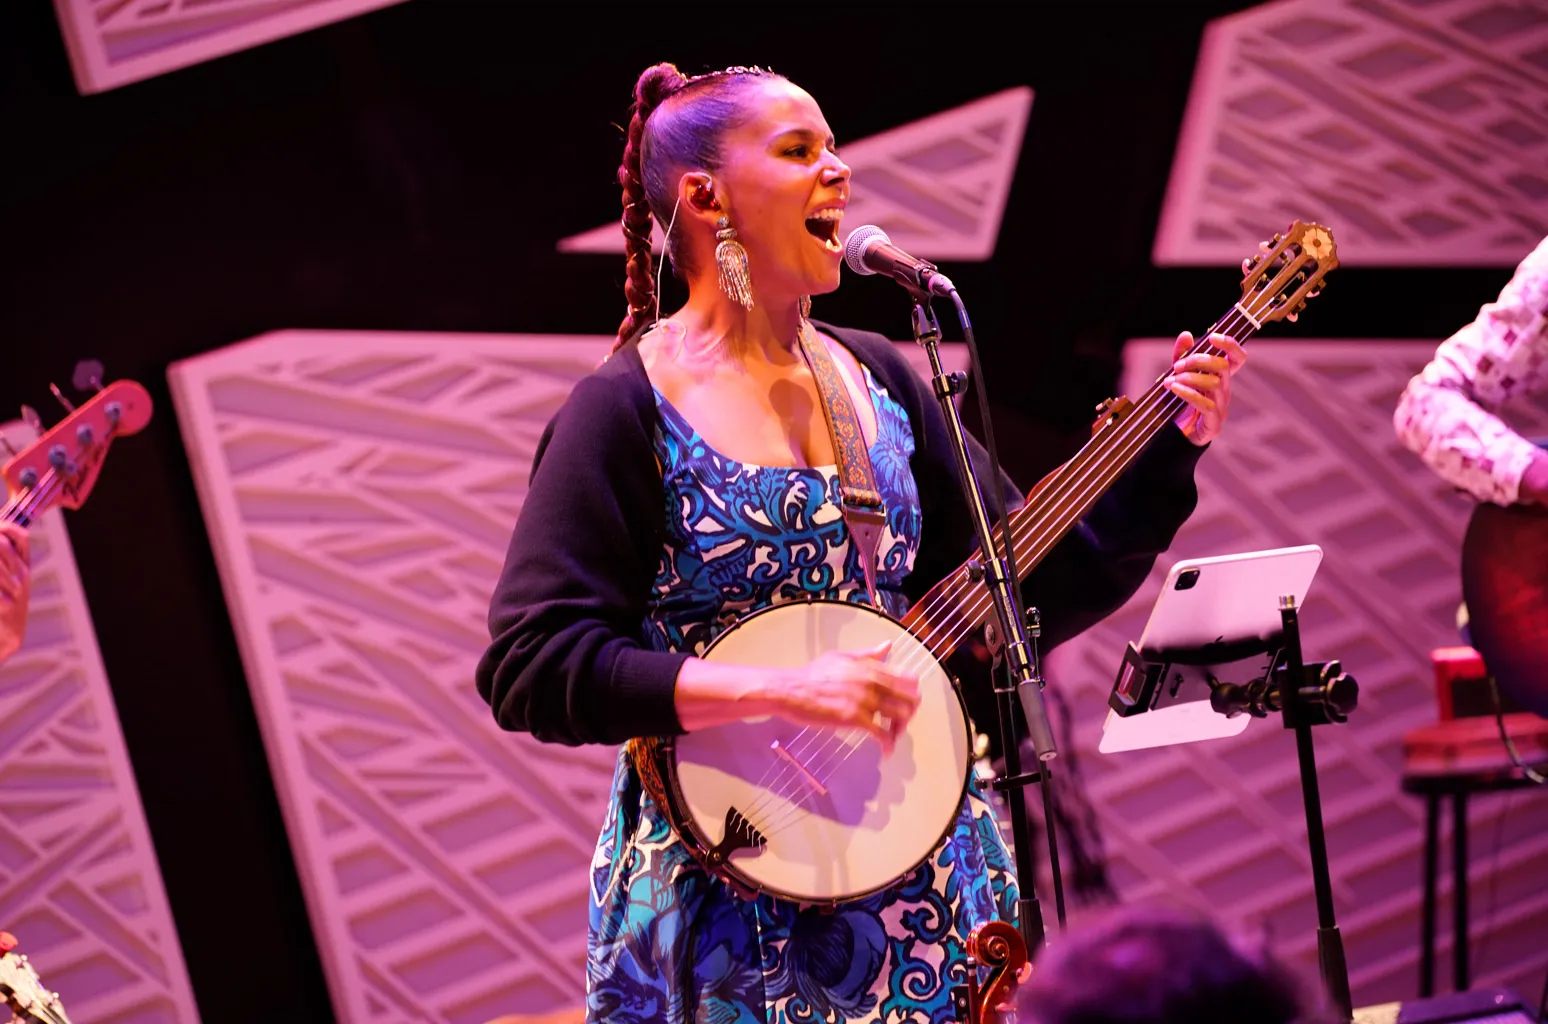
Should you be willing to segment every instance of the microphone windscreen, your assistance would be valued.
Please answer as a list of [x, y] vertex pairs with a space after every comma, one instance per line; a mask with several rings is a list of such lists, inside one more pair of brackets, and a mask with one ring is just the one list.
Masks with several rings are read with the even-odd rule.
[[882, 229], [874, 225], [862, 225], [850, 233], [845, 243], [845, 261], [850, 270], [859, 275], [870, 275], [877, 272], [866, 264], [864, 258], [866, 251], [875, 244], [890, 244], [890, 239]]

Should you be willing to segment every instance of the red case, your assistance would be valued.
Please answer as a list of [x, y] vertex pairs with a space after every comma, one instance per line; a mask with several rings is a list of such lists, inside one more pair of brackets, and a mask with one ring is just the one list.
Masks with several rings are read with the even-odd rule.
[[1457, 717], [1455, 694], [1458, 684], [1477, 686], [1488, 681], [1488, 673], [1481, 656], [1476, 650], [1468, 646], [1434, 648], [1432, 655], [1439, 720], [1448, 721]]

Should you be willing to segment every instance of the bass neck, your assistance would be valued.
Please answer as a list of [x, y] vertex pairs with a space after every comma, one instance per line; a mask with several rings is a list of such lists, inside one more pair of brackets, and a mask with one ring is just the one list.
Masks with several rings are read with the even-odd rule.
[[[1092, 436], [1077, 453], [1031, 488], [1023, 504], [993, 527], [995, 550], [1003, 552], [1004, 526], [1009, 525], [1018, 577], [1023, 581], [1142, 455], [1154, 440], [1181, 414], [1187, 404], [1162, 383], [1165, 373], [1136, 401], [1117, 399], [1104, 403]], [[924, 595], [902, 619], [902, 624], [943, 661], [994, 613], [990, 592], [980, 581], [981, 552], [975, 555]], [[1243, 344], [1258, 332], [1251, 317], [1237, 306], [1216, 322], [1187, 352], [1221, 354], [1220, 350], [1207, 342], [1208, 335], [1223, 333]]]
[[[1022, 506], [1007, 517], [1015, 550], [1015, 564], [1022, 580], [1141, 457], [1155, 439], [1188, 407], [1185, 401], [1163, 385], [1165, 373], [1134, 403], [1121, 398], [1105, 403], [1091, 439], [1075, 455], [1032, 488]], [[1237, 306], [1214, 323], [1205, 336], [1224, 333], [1244, 345], [1258, 332], [1251, 318]], [[1205, 353], [1222, 356], [1221, 350], [1201, 339], [1186, 354]], [[1002, 544], [1003, 530], [997, 525], [994, 536], [997, 548]]]
[[10, 494], [0, 511], [0, 522], [30, 528], [39, 515], [51, 505], [61, 488], [62, 481], [56, 473], [51, 470], [35, 484], [23, 487]]
[[26, 502], [22, 500], [24, 496], [16, 496], [5, 505], [0, 511], [0, 523], [13, 524], [26, 528], [32, 526], [32, 518], [27, 511]]
[[[1077, 454], [1032, 487], [1024, 503], [993, 528], [995, 555], [1003, 551], [1004, 530], [1009, 529], [1018, 581], [1023, 580], [1074, 527], [1187, 405], [1164, 384], [1168, 369], [1135, 401], [1116, 399], [1103, 404], [1093, 434]], [[1188, 353], [1222, 354], [1208, 339], [1221, 333], [1245, 344], [1269, 321], [1295, 318], [1323, 288], [1325, 275], [1339, 264], [1331, 232], [1319, 224], [1296, 222], [1283, 234], [1259, 245], [1260, 253], [1243, 264], [1242, 297], [1189, 348]], [[938, 582], [900, 620], [939, 660], [945, 661], [995, 613], [989, 588], [982, 584], [981, 553]]]

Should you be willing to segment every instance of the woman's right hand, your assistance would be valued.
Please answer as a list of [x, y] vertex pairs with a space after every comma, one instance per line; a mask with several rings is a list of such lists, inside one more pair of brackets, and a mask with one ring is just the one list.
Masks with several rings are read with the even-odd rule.
[[721, 663], [692, 658], [683, 663], [676, 681], [675, 701], [679, 722], [686, 732], [773, 714], [801, 725], [862, 728], [876, 738], [888, 754], [918, 707], [919, 691], [917, 678], [885, 664], [892, 643], [888, 641], [864, 650], [829, 652], [802, 666], [784, 670]]
[[918, 679], [885, 664], [893, 641], [887, 641], [865, 650], [828, 652], [794, 672], [774, 696], [780, 716], [802, 725], [858, 727], [874, 735], [888, 754], [919, 705]]
[[1518, 489], [1518, 502], [1548, 506], [1548, 450], [1538, 450], [1521, 477]]

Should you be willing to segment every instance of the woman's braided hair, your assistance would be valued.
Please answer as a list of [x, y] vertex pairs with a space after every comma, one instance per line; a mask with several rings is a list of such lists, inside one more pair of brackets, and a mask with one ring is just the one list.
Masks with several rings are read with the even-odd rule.
[[[614, 351], [652, 320], [656, 294], [652, 257], [652, 222], [668, 225], [675, 205], [678, 175], [685, 169], [716, 171], [721, 163], [720, 140], [724, 132], [742, 122], [747, 114], [737, 97], [742, 85], [759, 78], [778, 77], [766, 69], [739, 66], [689, 78], [668, 62], [647, 68], [637, 80], [618, 179], [622, 189], [622, 229], [625, 237], [627, 313], [619, 327]], [[668, 255], [678, 264], [671, 238], [667, 240]], [[681, 94], [684, 100], [668, 104]]]

